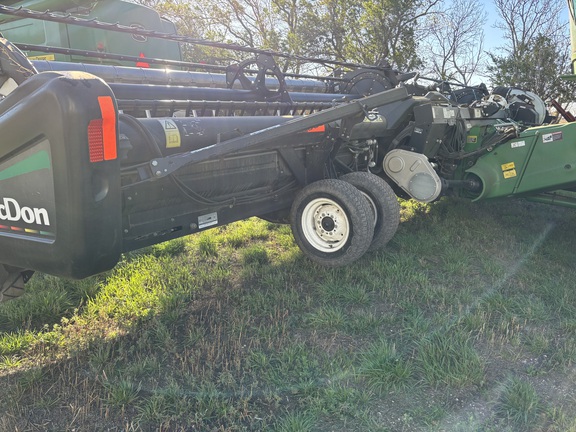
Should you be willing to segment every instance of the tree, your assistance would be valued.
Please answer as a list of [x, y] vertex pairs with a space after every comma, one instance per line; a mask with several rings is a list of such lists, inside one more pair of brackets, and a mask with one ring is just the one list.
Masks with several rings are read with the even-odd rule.
[[562, 98], [569, 90], [569, 85], [560, 78], [560, 74], [565, 70], [567, 56], [559, 54], [557, 45], [548, 37], [540, 35], [533, 40], [527, 45], [518, 45], [518, 52], [523, 52], [522, 56], [518, 55], [500, 56], [492, 55], [493, 66], [489, 66], [494, 84], [517, 87], [529, 90], [543, 97]]
[[503, 55], [490, 54], [492, 64], [488, 68], [493, 84], [519, 87], [533, 92], [544, 98], [551, 97], [561, 99], [571, 98], [575, 85], [561, 80], [559, 76], [569, 71], [569, 40], [567, 23], [560, 18], [568, 15], [560, 2], [549, 0], [494, 0], [501, 20], [498, 26], [504, 33]]
[[555, 42], [566, 42], [565, 32], [566, 28], [565, 23], [561, 22], [560, 17], [566, 16], [564, 3], [556, 0], [493, 0], [501, 21], [495, 26], [504, 32], [504, 44], [502, 48], [510, 55], [521, 53], [531, 45], [539, 36], [543, 35]]
[[421, 60], [417, 55], [419, 40], [417, 36], [419, 27], [426, 17], [441, 0], [424, 1], [418, 0], [371, 0], [364, 2], [363, 12], [359, 20], [360, 30], [354, 40], [356, 45], [361, 48], [362, 59], [366, 62], [377, 64], [387, 61], [402, 70], [411, 70], [421, 65]]
[[307, 35], [307, 51], [311, 54], [324, 54], [334, 59], [374, 65], [388, 63], [401, 70], [410, 70], [420, 65], [420, 60], [417, 54], [419, 30], [426, 16], [440, 0], [425, 1], [421, 0], [310, 0], [300, 31]]
[[[388, 63], [401, 70], [411, 70], [422, 63], [417, 54], [420, 29], [426, 16], [440, 0], [235, 0], [197, 0], [193, 2], [182, 0], [134, 0], [155, 8], [175, 22], [181, 34], [194, 37], [239, 44], [244, 46], [282, 51], [298, 55], [313, 56], [329, 59], [374, 65]], [[248, 55], [199, 47], [186, 50], [188, 60], [196, 61], [202, 60], [217, 63], [227, 63], [245, 58]], [[285, 71], [300, 71], [300, 62], [281, 60]], [[323, 65], [324, 70], [331, 68]]]
[[469, 85], [482, 70], [487, 58], [483, 48], [484, 35], [483, 26], [487, 16], [480, 1], [454, 0], [444, 10], [436, 9], [428, 15], [427, 24], [427, 34], [423, 42], [424, 60], [431, 73], [440, 80], [454, 81], [464, 85]]
[[[208, 4], [208, 0], [198, 0], [192, 3], [186, 0], [131, 0], [137, 3], [154, 9], [162, 16], [173, 22], [176, 26], [178, 34], [193, 38], [211, 40], [223, 40], [224, 37], [218, 26], [214, 16], [204, 12], [209, 9]], [[200, 45], [188, 44], [182, 44], [181, 47], [184, 59], [193, 62], [203, 62], [213, 64], [229, 64], [229, 53], [225, 50], [220, 50]]]

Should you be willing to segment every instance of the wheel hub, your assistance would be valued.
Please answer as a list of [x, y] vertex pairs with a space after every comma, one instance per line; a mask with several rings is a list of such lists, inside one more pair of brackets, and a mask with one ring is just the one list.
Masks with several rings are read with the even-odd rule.
[[331, 249], [334, 245], [333, 242], [338, 242], [344, 239], [347, 235], [347, 224], [343, 220], [343, 216], [340, 208], [332, 204], [325, 204], [318, 206], [314, 214], [315, 224], [317, 235], [324, 241], [328, 242], [326, 246]]
[[349, 219], [346, 210], [336, 201], [332, 199], [325, 197], [311, 200], [303, 209], [301, 226], [303, 235], [309, 244], [317, 250], [326, 253], [334, 253], [342, 249], [346, 244], [351, 235], [351, 228]]

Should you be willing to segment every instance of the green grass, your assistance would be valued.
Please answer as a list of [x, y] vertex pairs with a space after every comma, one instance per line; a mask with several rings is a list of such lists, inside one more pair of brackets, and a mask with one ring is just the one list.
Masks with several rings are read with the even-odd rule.
[[482, 386], [484, 379], [484, 362], [478, 351], [474, 347], [470, 339], [464, 332], [451, 329], [447, 331], [439, 330], [425, 336], [417, 344], [417, 350], [416, 363], [426, 383], [433, 386], [454, 386], [458, 387], [469, 386]]
[[576, 290], [574, 214], [570, 211], [517, 201], [474, 203], [446, 199], [431, 205], [402, 202], [402, 223], [395, 238], [385, 250], [368, 253], [361, 261], [342, 269], [324, 268], [305, 260], [292, 239], [289, 227], [252, 219], [127, 254], [115, 269], [100, 276], [73, 282], [36, 274], [22, 298], [0, 305], [0, 430], [28, 430], [33, 425], [47, 425], [54, 430], [347, 431], [576, 431]]
[[358, 376], [364, 379], [368, 387], [381, 394], [383, 394], [409, 388], [413, 384], [415, 372], [413, 364], [410, 360], [402, 357], [397, 351], [395, 346], [384, 340], [373, 343], [366, 351], [360, 353], [360, 358], [358, 370]]
[[516, 428], [521, 428], [536, 427], [544, 410], [543, 402], [532, 384], [527, 381], [512, 377], [509, 381], [504, 383], [501, 393], [495, 404], [495, 412], [496, 416], [509, 422]]

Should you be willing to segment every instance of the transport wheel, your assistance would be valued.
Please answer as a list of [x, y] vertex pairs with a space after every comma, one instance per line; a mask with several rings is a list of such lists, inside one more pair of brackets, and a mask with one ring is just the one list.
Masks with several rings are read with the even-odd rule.
[[342, 176], [339, 179], [351, 184], [362, 192], [369, 203], [374, 216], [374, 235], [369, 250], [376, 250], [382, 248], [392, 239], [396, 232], [400, 221], [400, 206], [396, 196], [390, 185], [383, 179], [371, 173], [365, 172], [353, 172]]
[[296, 242], [305, 255], [311, 260], [323, 265], [336, 267], [347, 265], [360, 258], [368, 249], [372, 240], [374, 227], [373, 213], [368, 202], [360, 191], [350, 184], [341, 180], [329, 179], [315, 182], [305, 187], [297, 194], [291, 208], [290, 217], [292, 231]]
[[4, 38], [0, 37], [0, 99], [6, 96], [29, 77], [37, 73], [36, 69], [24, 54], [14, 45]]

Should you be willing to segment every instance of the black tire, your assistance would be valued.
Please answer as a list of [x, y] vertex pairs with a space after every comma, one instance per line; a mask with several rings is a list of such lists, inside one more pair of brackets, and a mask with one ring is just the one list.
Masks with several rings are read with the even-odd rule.
[[291, 208], [290, 217], [292, 231], [296, 242], [305, 255], [313, 261], [323, 265], [335, 267], [347, 265], [359, 259], [369, 248], [373, 235], [374, 224], [373, 219], [373, 212], [363, 194], [349, 183], [339, 180], [329, 179], [315, 182], [303, 188], [296, 196]]
[[400, 206], [393, 190], [389, 184], [381, 178], [373, 174], [366, 172], [353, 172], [340, 177], [340, 179], [351, 184], [362, 192], [367, 199], [373, 212], [375, 221], [374, 230], [374, 235], [369, 250], [376, 250], [382, 248], [392, 239], [396, 232], [400, 221]]

